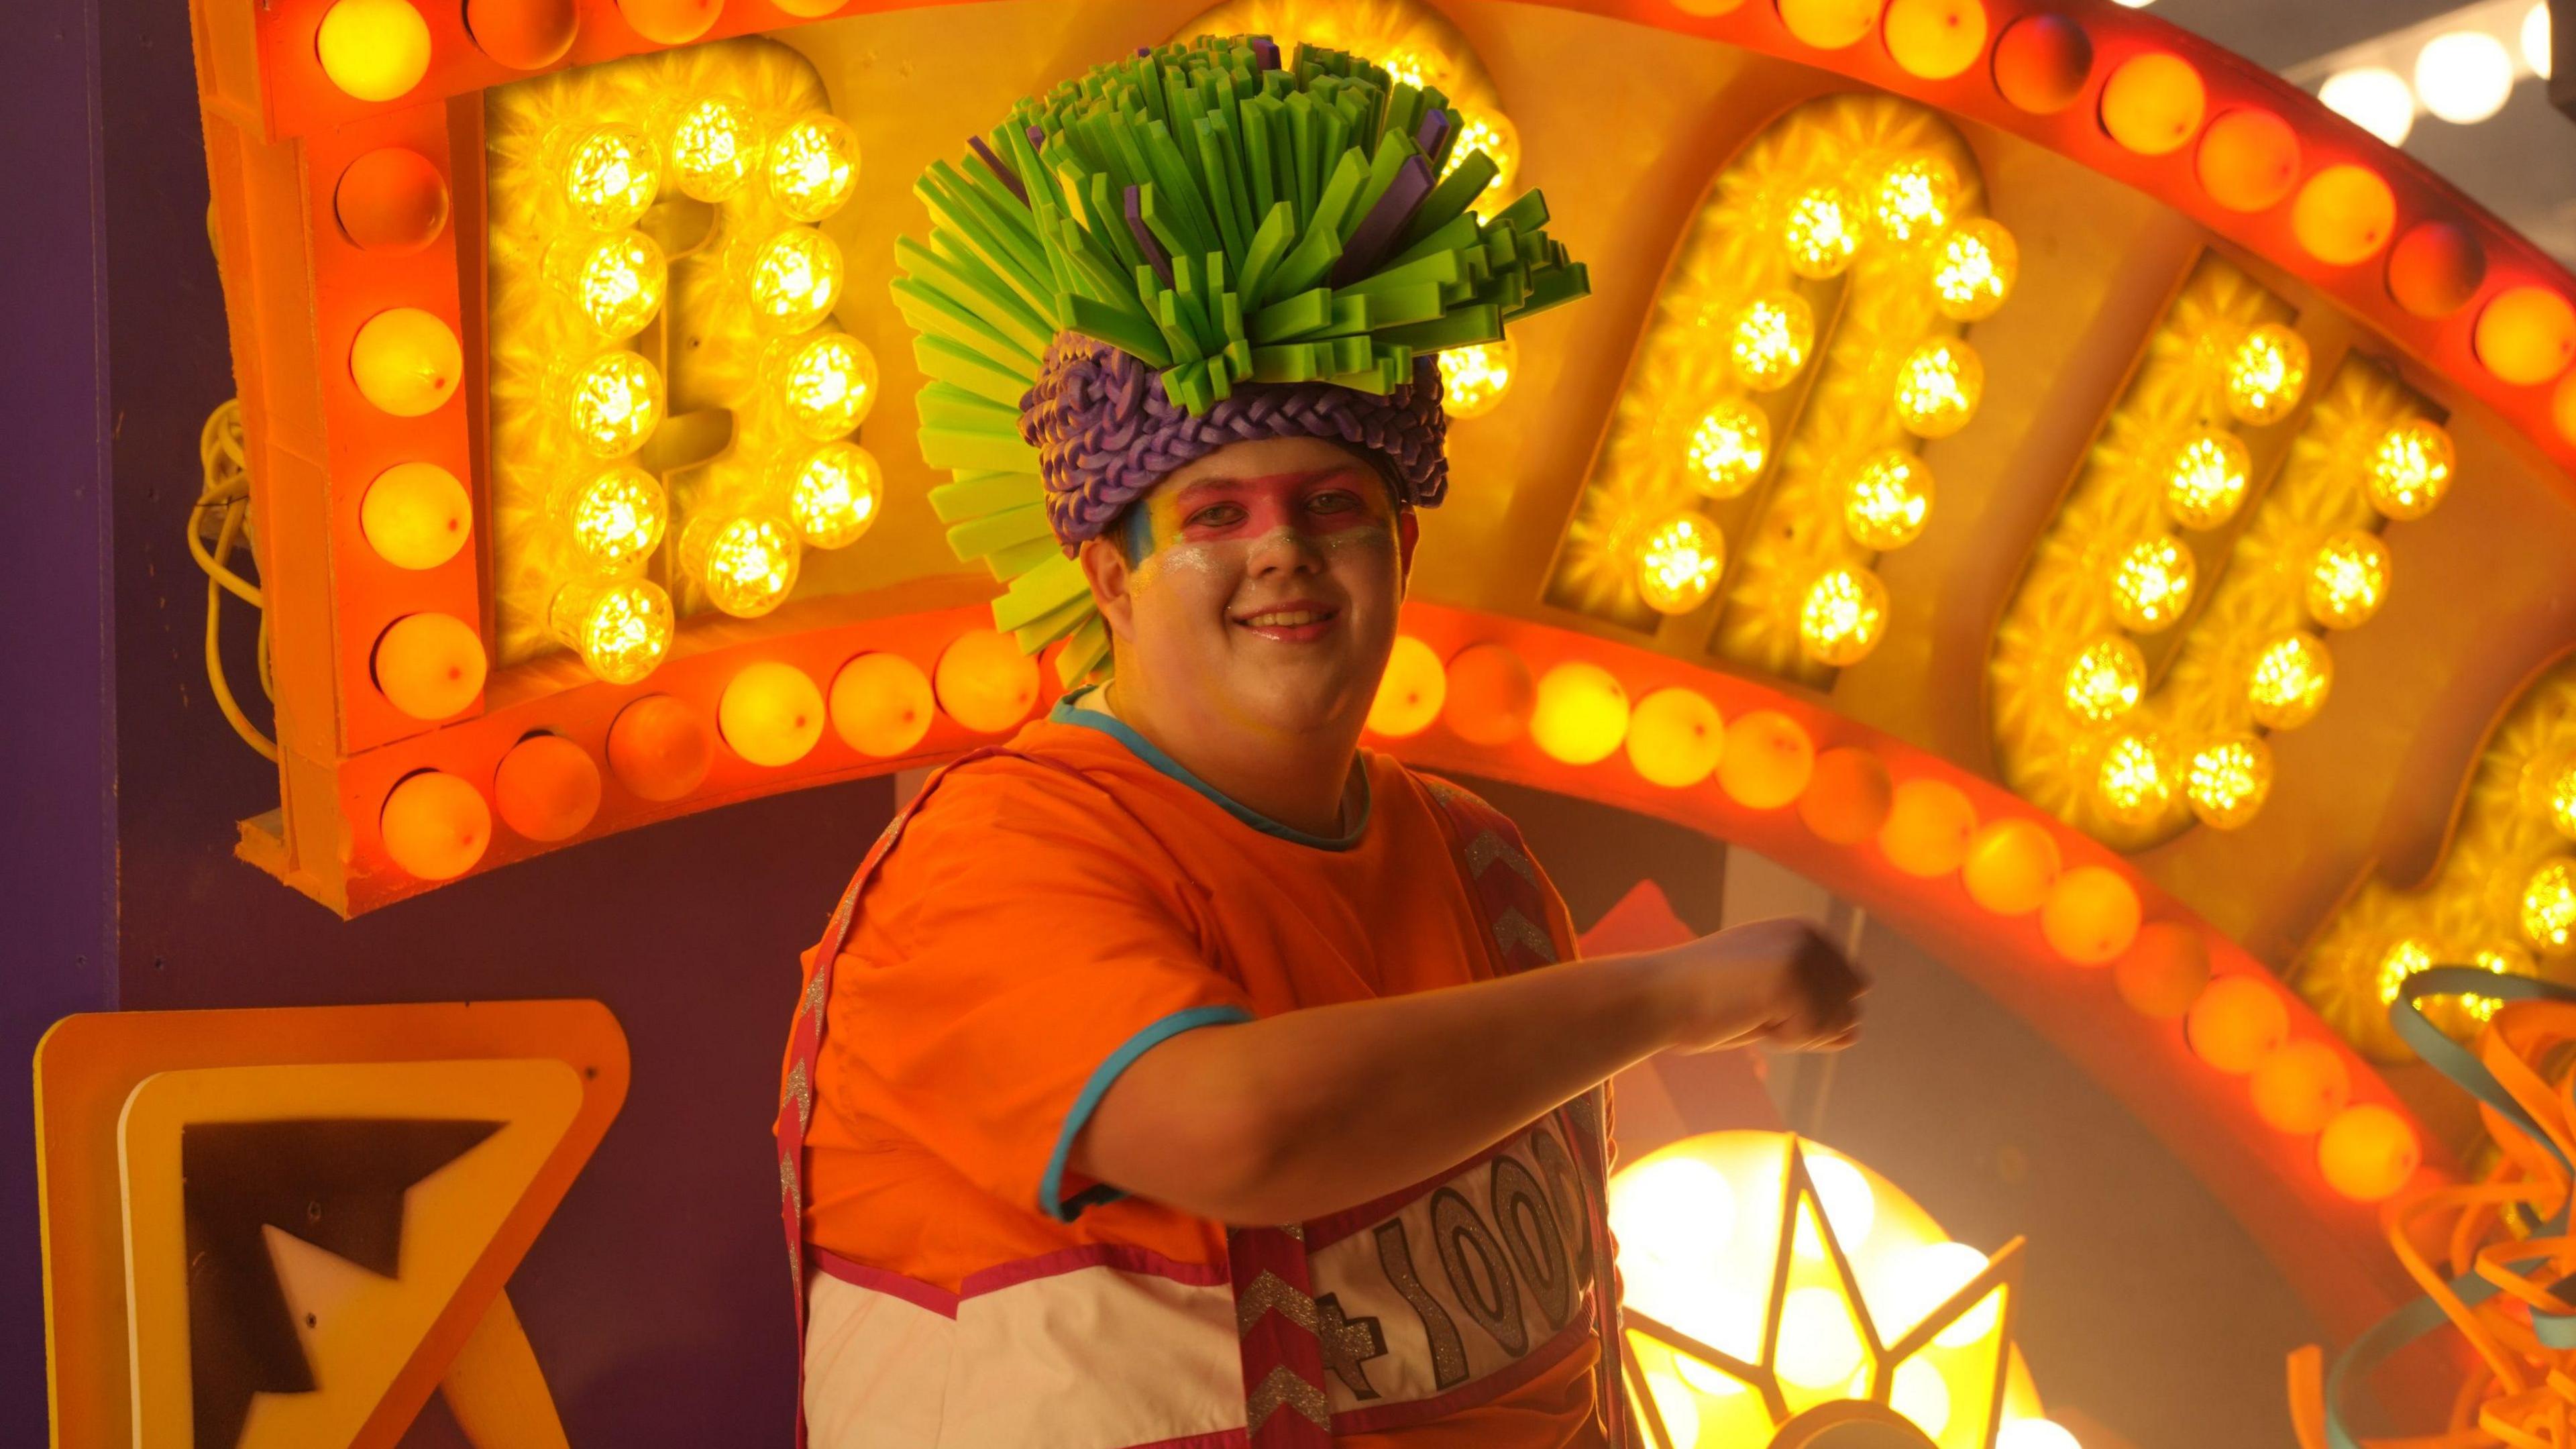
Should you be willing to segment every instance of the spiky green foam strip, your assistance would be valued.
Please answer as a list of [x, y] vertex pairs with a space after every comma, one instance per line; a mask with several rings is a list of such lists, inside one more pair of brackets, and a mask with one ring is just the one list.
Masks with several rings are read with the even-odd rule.
[[1535, 190], [1486, 218], [1470, 208], [1499, 172], [1481, 151], [1449, 163], [1462, 120], [1439, 91], [1394, 81], [1385, 70], [1353, 55], [1302, 45], [1284, 70], [1266, 38], [1204, 38], [1123, 57], [1018, 105], [958, 163], [936, 162], [914, 188], [933, 218], [926, 242], [898, 241], [894, 302], [916, 329], [924, 459], [957, 477], [931, 496], [960, 558], [981, 559], [1009, 586], [994, 615], [1031, 652], [1068, 637], [1058, 672], [1071, 684], [1102, 665], [1108, 645], [1076, 565], [1051, 546], [1035, 452], [1018, 436], [1018, 408], [1053, 337], [1069, 330], [1124, 350], [1154, 367], [1170, 402], [1198, 416], [1241, 383], [1326, 381], [1382, 394], [1410, 379], [1415, 354], [1500, 340], [1508, 322], [1588, 294], [1588, 275], [1549, 235], [1545, 199]]

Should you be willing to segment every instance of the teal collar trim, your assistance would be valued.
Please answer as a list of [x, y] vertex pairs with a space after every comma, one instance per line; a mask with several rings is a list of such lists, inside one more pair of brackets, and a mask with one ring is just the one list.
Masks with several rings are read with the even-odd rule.
[[1366, 771], [1360, 770], [1360, 799], [1355, 824], [1346, 836], [1328, 837], [1300, 831], [1254, 811], [1206, 783], [1121, 720], [1082, 703], [1099, 685], [1068, 692], [1058, 700], [1047, 718], [1052, 722], [1097, 730], [1114, 738], [1155, 770], [1193, 789], [1242, 823], [1271, 836], [1311, 848], [1335, 851], [1351, 850], [1364, 839], [1370, 819], [1372, 798]]

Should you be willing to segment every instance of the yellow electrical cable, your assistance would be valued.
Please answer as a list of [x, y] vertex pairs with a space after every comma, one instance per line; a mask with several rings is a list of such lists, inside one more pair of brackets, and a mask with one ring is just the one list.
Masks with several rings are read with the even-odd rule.
[[[233, 695], [219, 654], [222, 596], [228, 591], [261, 612], [256, 654], [262, 691], [274, 698], [263, 591], [229, 568], [228, 559], [245, 541], [251, 508], [239, 400], [232, 398], [213, 410], [201, 432], [200, 449], [203, 484], [188, 518], [186, 537], [191, 556], [208, 577], [205, 652], [210, 688], [224, 718], [247, 744], [274, 763], [279, 755], [274, 741], [252, 724]], [[210, 544], [204, 530], [211, 523], [215, 532]]]

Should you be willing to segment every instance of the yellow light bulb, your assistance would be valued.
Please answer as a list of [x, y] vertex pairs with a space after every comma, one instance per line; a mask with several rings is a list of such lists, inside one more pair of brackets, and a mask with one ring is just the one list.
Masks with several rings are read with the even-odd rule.
[[2078, 653], [2065, 672], [2061, 695], [2070, 713], [2091, 724], [2106, 724], [2123, 716], [2135, 707], [2143, 694], [2146, 672], [2142, 653], [2134, 643], [2122, 635], [2097, 639]]
[[2562, 835], [2576, 840], [2576, 763], [2568, 763], [2558, 771], [2549, 785], [2549, 810], [2553, 824]]
[[1502, 114], [1460, 110], [1460, 129], [1452, 147], [1444, 176], [1478, 150], [1486, 154], [1497, 166], [1497, 175], [1470, 205], [1478, 215], [1489, 217], [1511, 197], [1519, 163], [1520, 140], [1515, 126]]
[[1914, 540], [1924, 528], [1933, 502], [1934, 480], [1929, 466], [1906, 448], [1889, 448], [1871, 457], [1856, 473], [1849, 484], [1842, 516], [1849, 536], [1864, 548], [1881, 551], [1900, 548]]
[[1989, 219], [1977, 218], [1960, 223], [1944, 235], [1935, 254], [1932, 277], [1937, 306], [1943, 316], [1959, 321], [1976, 321], [1991, 315], [2007, 299], [2018, 276], [2018, 246], [2009, 230]]
[[419, 308], [397, 307], [377, 313], [361, 326], [352, 342], [349, 357], [350, 375], [364, 398], [380, 410], [399, 417], [419, 417], [437, 410], [454, 394], [463, 375], [464, 359], [456, 334], [443, 319]]
[[315, 34], [316, 54], [327, 78], [343, 92], [360, 101], [379, 102], [397, 99], [412, 90], [425, 75], [433, 52], [430, 30], [420, 14], [407, 0], [337, 0], [325, 14]]
[[2576, 860], [2559, 856], [2544, 863], [2530, 875], [2520, 899], [2519, 921], [2526, 938], [2544, 955], [2559, 955], [2576, 943]]
[[2188, 605], [2196, 581], [2196, 566], [2192, 554], [2177, 540], [2169, 536], [2139, 541], [2122, 554], [2116, 562], [2109, 586], [2112, 612], [2124, 627], [2139, 633], [2153, 633], [2171, 625]]
[[433, 463], [417, 461], [395, 464], [372, 481], [361, 501], [361, 528], [376, 554], [398, 567], [413, 570], [435, 568], [457, 555], [471, 533], [472, 503], [463, 485], [447, 470]]
[[2252, 425], [2267, 425], [2285, 418], [2296, 407], [2306, 384], [2310, 363], [2309, 347], [2297, 333], [2279, 323], [2257, 325], [2246, 335], [2231, 354], [2227, 366], [2226, 385], [2231, 413], [2240, 421]]
[[2263, 805], [2273, 778], [2273, 760], [2268, 746], [2257, 737], [2245, 735], [2213, 743], [2192, 755], [2185, 781], [2186, 796], [2194, 813], [2202, 822], [2216, 829], [2234, 829], [2250, 821]]
[[866, 449], [844, 442], [833, 442], [816, 449], [798, 465], [789, 488], [789, 511], [801, 540], [812, 547], [829, 550], [845, 547], [864, 535], [878, 514], [882, 495], [882, 469]]
[[2385, 517], [2400, 521], [2416, 519], [2428, 514], [2445, 496], [2456, 468], [2456, 452], [2448, 431], [2426, 419], [2412, 419], [2390, 428], [2375, 446], [2365, 478], [2365, 488], [2372, 506]]
[[1899, 366], [1893, 388], [1893, 402], [1900, 422], [1919, 438], [1938, 439], [1958, 432], [1973, 416], [1982, 396], [1982, 363], [1972, 346], [1955, 338], [1937, 338], [1918, 345]]
[[798, 221], [816, 222], [842, 208], [855, 190], [861, 156], [856, 135], [846, 123], [825, 113], [798, 120], [779, 131], [766, 149], [763, 170], [769, 192], [786, 214]]
[[1822, 280], [1842, 273], [1854, 257], [1860, 242], [1860, 209], [1856, 200], [1840, 187], [1822, 186], [1803, 192], [1790, 201], [1780, 227], [1792, 271], [1803, 277]]
[[642, 563], [659, 546], [668, 520], [664, 488], [654, 476], [632, 466], [620, 465], [593, 474], [567, 490], [559, 504], [559, 518], [575, 547], [592, 569], [605, 574], [624, 573]]
[[1836, 668], [1855, 663], [1870, 653], [1886, 629], [1888, 597], [1883, 583], [1870, 571], [1852, 568], [1837, 568], [1824, 573], [1811, 583], [1803, 598], [1800, 613], [1800, 635], [1803, 649], [1816, 661]]
[[631, 337], [649, 323], [664, 303], [668, 267], [661, 246], [640, 232], [631, 231], [593, 240], [566, 238], [548, 252], [544, 271], [600, 336], [616, 342]]
[[2380, 957], [2375, 977], [2375, 991], [2383, 1006], [2394, 1003], [2405, 979], [2434, 965], [2434, 952], [2431, 946], [2420, 938], [2405, 937], [2392, 944]]
[[2118, 821], [2132, 825], [2146, 825], [2155, 821], [2171, 803], [2174, 785], [2160, 742], [2152, 734], [2133, 732], [2116, 737], [2104, 752], [2097, 773], [2097, 790], [2107, 811]]
[[757, 324], [774, 334], [803, 332], [822, 321], [839, 299], [843, 275], [842, 255], [836, 243], [816, 229], [801, 226], [785, 229], [763, 242], [751, 256], [745, 277]]
[[1752, 486], [1767, 465], [1770, 443], [1769, 421], [1761, 409], [1739, 398], [1721, 401], [1701, 417], [1691, 436], [1688, 452], [1691, 481], [1706, 496], [1722, 499], [1739, 496]]
[[1452, 418], [1470, 418], [1485, 415], [1496, 408], [1511, 385], [1517, 361], [1516, 344], [1507, 338], [1500, 341], [1449, 348], [1435, 354], [1443, 384], [1442, 403], [1445, 412]]
[[2201, 428], [2189, 435], [2168, 461], [2165, 477], [2165, 500], [2168, 513], [2184, 528], [2203, 530], [2219, 526], [2233, 516], [2244, 499], [2250, 480], [2250, 456], [2245, 443], [2229, 431]]
[[710, 602], [729, 615], [745, 618], [764, 616], [784, 601], [797, 579], [802, 552], [795, 534], [782, 519], [747, 515], [724, 519], [706, 516], [694, 518], [682, 534], [681, 559], [684, 570], [702, 586]]
[[2319, 624], [2336, 629], [2351, 629], [2369, 620], [2385, 600], [2394, 563], [2384, 542], [2371, 533], [2354, 529], [2333, 537], [2319, 547], [2312, 560], [2305, 591], [2308, 611]]
[[1735, 361], [1735, 375], [1756, 392], [1767, 392], [1786, 385], [1807, 363], [1807, 350], [1816, 343], [1816, 310], [1795, 292], [1771, 292], [1746, 303], [1736, 314], [1726, 352]]
[[845, 333], [832, 332], [800, 344], [780, 343], [782, 363], [775, 369], [780, 396], [792, 424], [801, 434], [820, 442], [842, 437], [866, 418], [878, 389], [878, 368], [870, 350]]
[[661, 423], [664, 400], [662, 376], [652, 363], [633, 351], [617, 350], [602, 353], [570, 374], [565, 386], [565, 418], [578, 443], [593, 456], [604, 459], [622, 457], [637, 451]]
[[581, 223], [600, 231], [616, 231], [632, 226], [652, 204], [660, 188], [659, 156], [643, 132], [633, 126], [613, 123], [592, 126], [576, 134], [567, 147], [561, 165], [563, 197]]
[[1669, 616], [1691, 612], [1707, 601], [1717, 587], [1724, 565], [1724, 536], [1715, 524], [1695, 512], [1672, 514], [1646, 531], [1634, 554], [1638, 590], [1650, 607]]
[[[2474, 952], [2473, 961], [2475, 965], [2499, 975], [2530, 977], [2538, 974], [2530, 953], [2520, 946], [2510, 942], [2499, 942]], [[2481, 1024], [2491, 1020], [2503, 1003], [2493, 998], [2478, 996], [2455, 997], [2459, 1010], [2470, 1019]]]
[[1895, 161], [1880, 173], [1872, 194], [1872, 219], [1882, 236], [1901, 245], [1928, 240], [1947, 227], [1958, 198], [1959, 178], [1949, 162], [1930, 154], [1914, 154]]
[[673, 612], [667, 594], [648, 580], [632, 579], [612, 582], [569, 585], [557, 592], [549, 610], [555, 637], [575, 650], [595, 676], [611, 684], [632, 684], [650, 675], [667, 655], [674, 631]]
[[2250, 709], [2257, 723], [2274, 730], [2293, 730], [2313, 718], [2325, 702], [2333, 680], [2332, 654], [2319, 639], [2303, 631], [2292, 631], [2275, 637], [2259, 652], [2248, 674], [2247, 693]]
[[740, 192], [752, 173], [761, 147], [750, 108], [726, 96], [705, 97], [683, 111], [670, 126], [665, 145], [675, 183], [686, 196], [711, 203], [724, 202]]

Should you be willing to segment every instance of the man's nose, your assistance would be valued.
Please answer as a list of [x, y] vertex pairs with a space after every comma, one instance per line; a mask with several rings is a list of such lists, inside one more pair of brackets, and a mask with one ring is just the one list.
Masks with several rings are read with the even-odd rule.
[[1320, 571], [1323, 561], [1321, 548], [1314, 537], [1291, 524], [1281, 523], [1256, 540], [1248, 562], [1250, 571], [1256, 575], [1284, 573], [1312, 573]]

